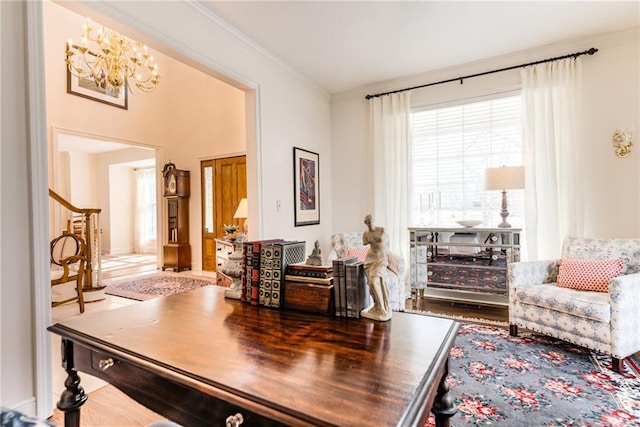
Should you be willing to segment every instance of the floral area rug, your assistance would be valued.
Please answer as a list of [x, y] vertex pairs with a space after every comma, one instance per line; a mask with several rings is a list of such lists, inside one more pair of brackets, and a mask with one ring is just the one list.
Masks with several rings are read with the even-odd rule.
[[[458, 412], [451, 420], [451, 427], [473, 426], [605, 427], [640, 426], [640, 362], [636, 356], [625, 360], [626, 370], [624, 376], [610, 370], [610, 357], [552, 338], [525, 331], [519, 333], [519, 337], [511, 337], [506, 329], [492, 326], [472, 324], [462, 324], [454, 346], [450, 352], [450, 374], [448, 379]], [[432, 415], [425, 427], [435, 425]]]
[[197, 288], [216, 284], [215, 278], [199, 276], [197, 277], [183, 273], [164, 272], [147, 275], [127, 279], [111, 280], [106, 282], [107, 286], [105, 290], [106, 294], [142, 301], [158, 297], [176, 294], [189, 291]]

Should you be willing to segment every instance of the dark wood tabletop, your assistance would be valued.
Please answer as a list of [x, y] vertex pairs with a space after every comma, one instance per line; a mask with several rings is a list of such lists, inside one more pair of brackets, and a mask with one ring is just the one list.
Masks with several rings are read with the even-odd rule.
[[226, 416], [241, 413], [247, 425], [423, 426], [433, 405], [440, 414], [438, 424], [447, 425], [449, 416], [455, 412], [447, 395], [448, 387], [444, 381], [448, 366], [448, 354], [458, 330], [458, 324], [451, 320], [395, 311], [389, 322], [326, 316], [247, 305], [224, 297], [224, 288], [209, 286], [191, 292], [154, 299], [110, 311], [88, 314], [53, 325], [49, 330], [63, 337], [63, 364], [70, 378], [58, 406], [74, 420], [84, 399], [78, 385], [76, 371], [86, 372], [104, 379], [147, 407], [183, 425], [220, 425]]

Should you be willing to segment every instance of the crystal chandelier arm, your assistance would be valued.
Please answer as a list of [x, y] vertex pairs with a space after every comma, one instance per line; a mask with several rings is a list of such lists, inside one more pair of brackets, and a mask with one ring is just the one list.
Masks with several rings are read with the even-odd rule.
[[[105, 90], [110, 86], [117, 90], [126, 85], [130, 92], [134, 93], [134, 86], [144, 92], [152, 92], [157, 86], [160, 78], [153, 56], [148, 53], [147, 47], [138, 42], [133, 42], [117, 32], [104, 27], [95, 34], [90, 19], [83, 26], [82, 42], [80, 46], [74, 45], [70, 39], [67, 46], [65, 61], [70, 72], [78, 78], [91, 79], [95, 82], [96, 86]], [[89, 43], [96, 48], [92, 49], [88, 48]]]

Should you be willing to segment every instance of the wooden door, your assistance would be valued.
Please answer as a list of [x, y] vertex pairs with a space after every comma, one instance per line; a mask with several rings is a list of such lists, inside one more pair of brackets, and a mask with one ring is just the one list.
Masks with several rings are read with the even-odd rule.
[[216, 251], [215, 238], [224, 238], [224, 224], [235, 224], [242, 226], [244, 219], [237, 219], [233, 218], [235, 212], [241, 199], [246, 197], [246, 156], [238, 156], [234, 157], [201, 161], [202, 193], [202, 237], [203, 271], [216, 271]]

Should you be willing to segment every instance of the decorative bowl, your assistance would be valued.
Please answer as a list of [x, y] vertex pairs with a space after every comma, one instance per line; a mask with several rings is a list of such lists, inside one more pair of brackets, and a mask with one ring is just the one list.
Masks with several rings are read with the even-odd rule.
[[480, 225], [484, 221], [480, 220], [460, 220], [455, 222], [458, 222], [456, 223], [464, 227], [470, 228], [473, 227]]

